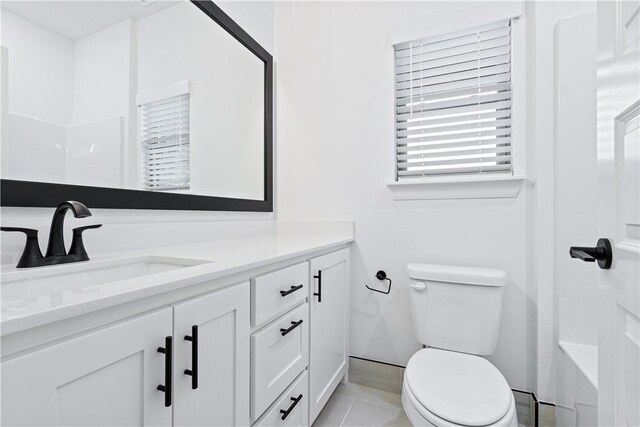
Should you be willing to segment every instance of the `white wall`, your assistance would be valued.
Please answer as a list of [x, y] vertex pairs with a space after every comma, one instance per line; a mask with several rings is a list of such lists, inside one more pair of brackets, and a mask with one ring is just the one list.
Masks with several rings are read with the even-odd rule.
[[[435, 24], [445, 30], [480, 15], [500, 19], [505, 9], [521, 10], [521, 4], [463, 3], [459, 2], [381, 3], [310, 3], [278, 2], [275, 6], [275, 53], [277, 61], [279, 198], [279, 219], [329, 219], [354, 218], [356, 222], [356, 242], [352, 258], [351, 319], [351, 355], [403, 365], [420, 346], [415, 340], [411, 326], [405, 266], [410, 261], [491, 267], [505, 270], [508, 275], [499, 345], [496, 354], [490, 358], [505, 375], [512, 387], [533, 390], [535, 382], [534, 374], [535, 308], [528, 297], [530, 283], [527, 278], [527, 187], [514, 199], [430, 201], [393, 201], [387, 186], [393, 161], [393, 57], [391, 41], [408, 28], [417, 37], [421, 26], [428, 32]], [[383, 268], [394, 281], [391, 294], [387, 296], [368, 291], [364, 284], [375, 284], [374, 273]]]
[[73, 75], [73, 126], [69, 131], [67, 178], [68, 183], [122, 188], [126, 183], [130, 188], [135, 188], [135, 174], [130, 172], [128, 166], [136, 161], [124, 148], [130, 146], [131, 132], [135, 135], [135, 108], [132, 104], [131, 90], [135, 91], [135, 82], [132, 83], [132, 75], [135, 75], [135, 65], [132, 56], [131, 47], [135, 40], [135, 22], [126, 20], [98, 31], [74, 42]]
[[8, 49], [9, 111], [24, 116], [34, 118], [59, 125], [68, 125], [71, 121], [72, 112], [73, 62], [73, 42], [68, 39], [3, 9], [1, 15], [0, 43]]
[[130, 53], [131, 39], [135, 30], [135, 23], [129, 20], [125, 20], [74, 42], [73, 79], [73, 124], [81, 124], [113, 117], [124, 117], [128, 115], [129, 107], [130, 78], [131, 72]]
[[[68, 228], [90, 223], [105, 223], [105, 227], [85, 236], [86, 245], [90, 254], [100, 254], [174, 244], [230, 238], [237, 236], [268, 233], [275, 229], [274, 214], [270, 213], [198, 212], [176, 211], [113, 210], [93, 209], [93, 217], [82, 220], [68, 219], [65, 224]], [[265, 5], [242, 1], [242, 5], [230, 4], [228, 8], [222, 5], [230, 16], [244, 26], [245, 30], [270, 51], [273, 41], [273, 10], [269, 3]], [[1, 207], [0, 213], [3, 226], [17, 226], [39, 228], [41, 246], [45, 248], [51, 216], [53, 209], [17, 208]], [[1, 233], [1, 263], [16, 263], [24, 246], [24, 237], [13, 233]], [[70, 243], [69, 236], [66, 244]]]
[[41, 180], [53, 180], [63, 181], [66, 161], [65, 155], [67, 144], [67, 125], [71, 122], [73, 71], [72, 65], [73, 55], [73, 45], [72, 41], [5, 10], [1, 11], [0, 44], [6, 48], [8, 53], [7, 69], [2, 78], [8, 89], [7, 104], [4, 118], [7, 136], [2, 153], [8, 157], [3, 163], [2, 178]]

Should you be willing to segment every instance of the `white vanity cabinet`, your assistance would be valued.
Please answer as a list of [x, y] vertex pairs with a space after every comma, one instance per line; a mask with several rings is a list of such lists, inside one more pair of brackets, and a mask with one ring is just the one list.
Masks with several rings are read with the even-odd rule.
[[158, 347], [164, 346], [165, 338], [172, 335], [172, 308], [165, 308], [160, 310], [104, 328], [4, 361], [1, 366], [2, 404], [2, 425], [61, 426], [100, 425], [106, 426], [125, 425], [143, 425], [170, 426], [172, 422], [172, 408], [164, 405], [164, 393], [157, 390], [157, 385], [165, 385], [165, 355], [158, 352]]
[[118, 305], [80, 316], [70, 316], [62, 326], [48, 325], [3, 336], [3, 343], [10, 342], [9, 351], [4, 346], [0, 371], [2, 425], [75, 426], [83, 425], [172, 426], [310, 426], [347, 371], [348, 289], [349, 251], [343, 249], [310, 259], [299, 256], [290, 262], [279, 262], [278, 267], [263, 266], [227, 277], [196, 281], [172, 293], [159, 293], [135, 301], [127, 307]]
[[244, 426], [249, 424], [249, 327], [249, 284], [245, 283], [217, 291], [174, 305], [174, 392], [173, 421], [175, 426]]
[[348, 295], [349, 273], [349, 251], [345, 249], [310, 260], [310, 268], [311, 282], [314, 283], [310, 300], [310, 359], [309, 366], [310, 424], [314, 421], [346, 373], [348, 365]]

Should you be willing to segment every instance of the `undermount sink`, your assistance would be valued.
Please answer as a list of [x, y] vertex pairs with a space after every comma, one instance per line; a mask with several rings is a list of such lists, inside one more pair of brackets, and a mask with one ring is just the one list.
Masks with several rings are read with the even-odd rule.
[[129, 279], [138, 278], [190, 267], [211, 262], [192, 259], [157, 256], [141, 256], [121, 259], [109, 259], [68, 264], [5, 272], [0, 275], [2, 284], [1, 291], [3, 309], [11, 307], [16, 308], [20, 305], [19, 301], [28, 303], [43, 297], [47, 298], [58, 297], [62, 298], [70, 293], [90, 293], [100, 291], [105, 285]]

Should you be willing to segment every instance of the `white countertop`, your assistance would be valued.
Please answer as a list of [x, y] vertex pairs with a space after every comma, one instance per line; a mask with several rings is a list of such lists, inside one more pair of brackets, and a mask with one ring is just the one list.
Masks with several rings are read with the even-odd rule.
[[[49, 287], [44, 290], [24, 288], [24, 295], [14, 290], [0, 294], [2, 305], [0, 320], [0, 334], [5, 335], [42, 325], [182, 288], [205, 281], [223, 277], [251, 269], [256, 268], [352, 242], [353, 236], [299, 235], [285, 235], [271, 234], [252, 237], [149, 249], [147, 250], [93, 257], [94, 261], [103, 262], [145, 256], [169, 257], [205, 261], [201, 264], [160, 273], [70, 290], [62, 288]], [[39, 274], [48, 269], [58, 269], [86, 263], [76, 263], [18, 271], [20, 275]], [[4, 270], [1, 275], [17, 271], [13, 268]], [[2, 287], [25, 285], [19, 284], [3, 283]]]

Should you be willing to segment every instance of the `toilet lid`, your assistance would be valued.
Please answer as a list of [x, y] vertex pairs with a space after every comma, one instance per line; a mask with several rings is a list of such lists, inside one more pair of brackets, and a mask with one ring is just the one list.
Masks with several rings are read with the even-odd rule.
[[510, 388], [503, 376], [492, 364], [485, 359], [477, 356], [430, 348], [418, 351], [410, 360], [405, 370], [405, 380], [413, 396], [430, 412], [453, 423], [471, 426], [485, 426], [496, 422], [505, 416], [511, 405], [512, 396]]

